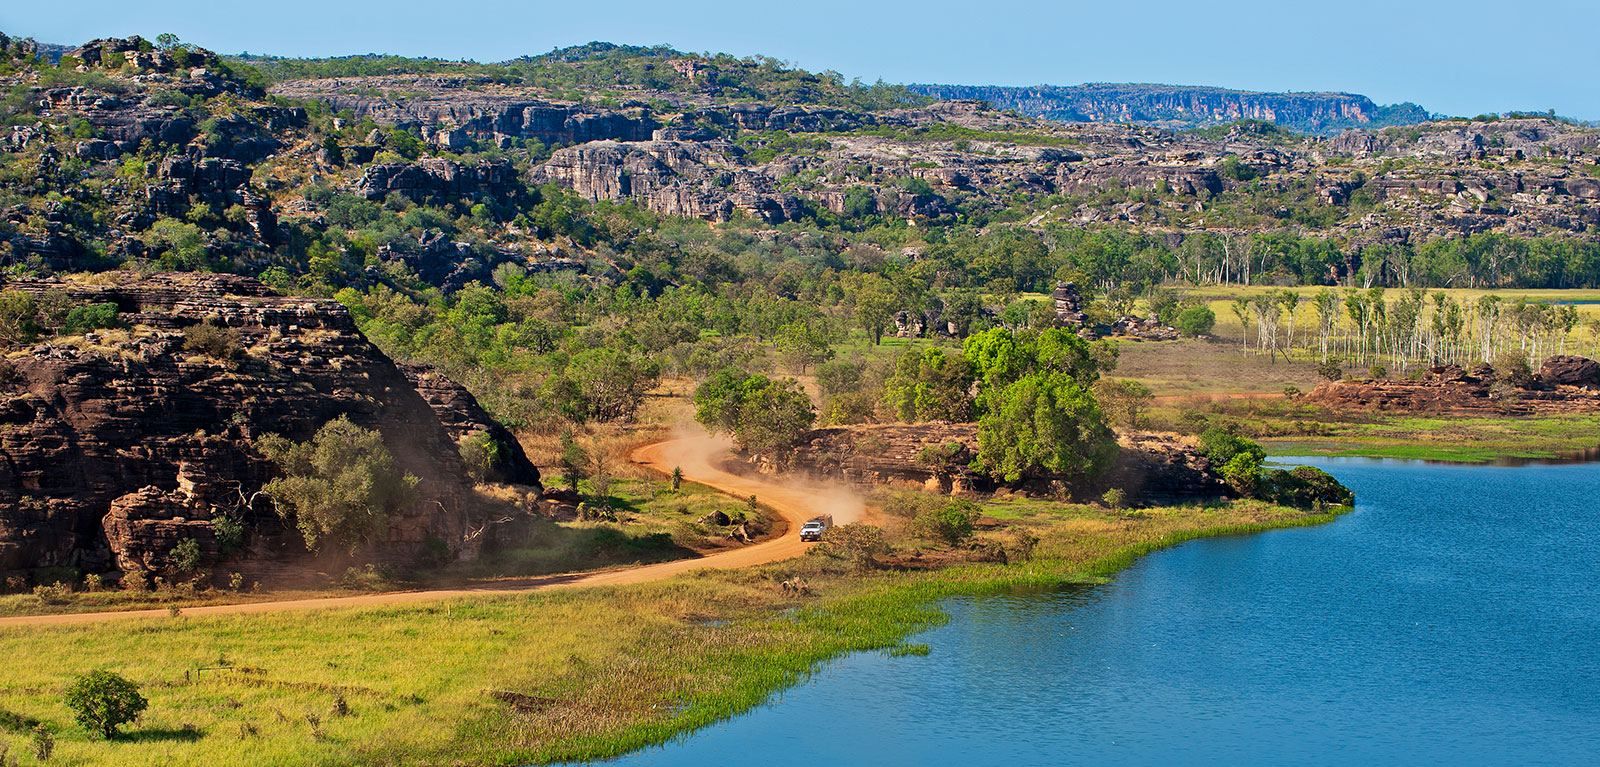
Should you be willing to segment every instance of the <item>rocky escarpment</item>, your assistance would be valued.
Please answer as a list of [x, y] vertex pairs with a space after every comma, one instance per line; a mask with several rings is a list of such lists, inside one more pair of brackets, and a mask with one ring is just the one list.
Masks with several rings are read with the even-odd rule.
[[548, 162], [534, 169], [530, 179], [536, 183], [554, 182], [567, 186], [590, 201], [637, 199], [654, 212], [727, 222], [738, 211], [770, 224], [798, 219], [804, 210], [798, 197], [778, 192], [771, 176], [738, 166], [733, 147], [725, 142], [705, 143], [670, 141], [628, 142], [602, 141], [557, 150]]
[[[959, 495], [992, 492], [1001, 486], [967, 467], [977, 449], [977, 425], [969, 423], [928, 423], [834, 427], [815, 430], [802, 437], [793, 463], [801, 470], [860, 483], [907, 487]], [[1052, 476], [1029, 476], [1007, 489], [1042, 495], [1095, 499], [1111, 488], [1122, 488], [1131, 504], [1164, 505], [1221, 498], [1230, 492], [1206, 459], [1194, 447], [1175, 437], [1150, 434], [1127, 434], [1120, 439], [1117, 455], [1108, 471], [1093, 480]]]
[[[400, 468], [419, 477], [417, 502], [396, 514], [366, 555], [380, 561], [409, 562], [433, 539], [455, 552], [470, 551], [485, 520], [456, 444], [461, 435], [482, 430], [503, 444], [494, 473], [538, 489], [538, 474], [511, 440], [465, 392], [425, 370], [402, 370], [364, 339], [343, 307], [332, 301], [279, 297], [257, 281], [220, 275], [162, 275], [121, 284], [83, 285], [54, 281], [10, 281], [3, 288], [87, 303], [114, 303], [126, 328], [96, 331], [10, 353], [0, 383], [0, 572], [67, 566], [86, 571], [166, 568], [179, 541], [195, 540], [207, 567], [224, 553], [213, 522], [223, 515], [243, 521], [251, 531], [237, 557], [263, 559], [303, 555], [304, 548], [256, 491], [275, 470], [251, 445], [269, 431], [300, 441], [337, 416], [381, 431]], [[186, 347], [186, 329], [207, 321], [237, 332], [238, 354], [208, 354]]]
[[1600, 412], [1600, 364], [1583, 357], [1563, 355], [1548, 358], [1534, 377], [1520, 381], [1510, 380], [1485, 364], [1468, 371], [1456, 365], [1430, 366], [1419, 379], [1352, 379], [1322, 383], [1304, 397], [1306, 402], [1334, 409], [1436, 414], [1461, 414], [1490, 413], [1517, 415]]
[[1175, 129], [1200, 127], [1244, 119], [1262, 120], [1302, 131], [1320, 133], [1351, 125], [1389, 126], [1419, 123], [1430, 119], [1427, 111], [1412, 103], [1381, 108], [1365, 96], [1345, 93], [1267, 93], [1229, 90], [1215, 87], [1097, 83], [1074, 86], [1036, 86], [1030, 87], [911, 85], [911, 91], [941, 99], [976, 99], [986, 101], [1001, 109], [1012, 109], [1031, 116], [1074, 122], [1144, 122]]
[[273, 95], [324, 102], [335, 112], [349, 111], [357, 119], [370, 119], [380, 124], [408, 128], [456, 128], [476, 139], [492, 141], [502, 138], [535, 139], [547, 144], [567, 144], [603, 140], [648, 140], [661, 125], [644, 105], [613, 109], [537, 98], [525, 91], [501, 88], [467, 77], [396, 77], [388, 78], [336, 78], [294, 81], [273, 86]]

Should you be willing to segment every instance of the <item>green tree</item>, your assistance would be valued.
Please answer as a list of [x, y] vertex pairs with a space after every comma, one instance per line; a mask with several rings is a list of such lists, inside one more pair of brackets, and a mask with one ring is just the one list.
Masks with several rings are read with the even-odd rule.
[[14, 290], [0, 291], [0, 343], [8, 347], [29, 343], [36, 339], [40, 330], [37, 320], [35, 299], [31, 294]]
[[72, 308], [67, 314], [61, 329], [63, 334], [73, 334], [86, 332], [91, 330], [118, 327], [123, 324], [117, 319], [118, 311], [117, 303], [106, 302]]
[[810, 429], [817, 416], [809, 399], [794, 379], [771, 379], [761, 374], [747, 375], [735, 369], [723, 369], [697, 388], [695, 395], [697, 421], [714, 433], [728, 432], [742, 449], [784, 460], [789, 456], [800, 435]]
[[1091, 476], [1106, 467], [1115, 452], [1115, 442], [1096, 401], [1074, 377], [1061, 372], [1037, 372], [1024, 375], [999, 391], [979, 421], [977, 465], [990, 474], [1010, 482], [1019, 481], [1025, 474], [1042, 473]]
[[265, 435], [255, 443], [258, 450], [275, 463], [284, 476], [266, 483], [262, 489], [275, 503], [280, 513], [293, 516], [309, 550], [331, 541], [352, 552], [387, 529], [391, 515], [416, 501], [417, 476], [400, 471], [379, 430], [361, 428], [342, 416], [325, 423], [309, 441], [297, 443], [275, 434]]
[[832, 359], [833, 353], [830, 345], [833, 340], [824, 323], [819, 318], [808, 321], [798, 321], [785, 324], [778, 329], [777, 346], [784, 360], [804, 374], [809, 366], [822, 363]]
[[965, 423], [972, 418], [971, 388], [974, 380], [971, 363], [965, 358], [936, 348], [917, 349], [909, 348], [897, 358], [893, 374], [884, 384], [884, 403], [903, 422], [921, 422], [939, 420]]
[[199, 566], [201, 558], [201, 550], [197, 541], [192, 538], [186, 538], [179, 541], [173, 548], [169, 556], [174, 568], [179, 572], [188, 573], [195, 571]]
[[66, 691], [64, 702], [73, 713], [77, 722], [86, 729], [109, 740], [114, 738], [122, 725], [135, 721], [148, 706], [148, 701], [140, 694], [138, 685], [113, 672], [101, 669], [93, 671], [76, 678]]
[[501, 456], [502, 446], [486, 430], [461, 435], [457, 442], [458, 451], [473, 479], [480, 482], [490, 479], [495, 467]]
[[660, 366], [649, 360], [637, 358], [616, 349], [597, 348], [583, 351], [573, 357], [566, 374], [576, 385], [584, 400], [588, 416], [602, 422], [622, 421], [630, 422], [634, 419], [646, 393], [655, 386], [660, 374]]
[[575, 440], [571, 431], [567, 430], [562, 435], [560, 439], [561, 452], [558, 461], [562, 470], [563, 480], [571, 490], [576, 491], [579, 483], [589, 476], [589, 469], [591, 462], [589, 453], [579, 444]]
[[920, 512], [914, 520], [914, 526], [922, 534], [950, 545], [958, 544], [970, 537], [973, 533], [975, 524], [980, 515], [978, 506], [971, 501], [956, 499], [935, 508]]
[[1176, 326], [1180, 332], [1189, 337], [1196, 337], [1209, 334], [1215, 325], [1216, 318], [1214, 312], [1209, 308], [1203, 305], [1197, 305], [1186, 308], [1179, 313], [1176, 319]]
[[897, 304], [896, 295], [890, 283], [882, 277], [873, 273], [866, 273], [858, 276], [854, 283], [854, 317], [857, 326], [869, 335], [875, 345], [880, 344], [885, 329], [893, 317]]
[[1108, 416], [1119, 421], [1128, 428], [1139, 428], [1143, 425], [1145, 412], [1153, 400], [1153, 395], [1149, 388], [1137, 381], [1129, 379], [1117, 380], [1103, 379], [1095, 386], [1095, 391], [1102, 408]]

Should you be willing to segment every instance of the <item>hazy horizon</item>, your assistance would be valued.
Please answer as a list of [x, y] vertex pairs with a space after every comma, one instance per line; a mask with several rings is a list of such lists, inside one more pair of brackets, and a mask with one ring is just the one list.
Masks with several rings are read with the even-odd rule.
[[718, 3], [690, 2], [665, 8], [627, 0], [598, 15], [576, 6], [495, 1], [447, 15], [418, 1], [324, 3], [285, 0], [264, 14], [260, 8], [218, 10], [195, 0], [133, 6], [100, 0], [82, 0], [71, 15], [40, 4], [0, 11], [0, 32], [71, 46], [96, 37], [171, 34], [221, 53], [306, 57], [387, 54], [494, 62], [595, 41], [632, 45], [669, 45], [683, 51], [769, 56], [811, 71], [832, 70], [868, 82], [1012, 86], [1142, 83], [1215, 87], [1241, 91], [1363, 94], [1379, 104], [1414, 102], [1435, 113], [1469, 116], [1487, 112], [1548, 111], [1579, 119], [1600, 118], [1600, 91], [1584, 83], [1599, 57], [1584, 36], [1600, 19], [1600, 5], [1570, 0], [1543, 3], [1538, 14], [1512, 14], [1481, 0], [1421, 2], [1350, 0], [1335, 14], [1258, 0], [1232, 0], [1203, 7], [1163, 0], [1136, 12], [1082, 3], [1043, 5], [1012, 0], [986, 4], [981, 15], [950, 2], [866, 5], [825, 0], [803, 7], [748, 7], [732, 13]]

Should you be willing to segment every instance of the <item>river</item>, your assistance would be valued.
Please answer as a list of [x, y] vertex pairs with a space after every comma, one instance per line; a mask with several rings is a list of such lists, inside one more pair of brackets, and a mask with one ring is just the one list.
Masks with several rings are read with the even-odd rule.
[[840, 659], [753, 712], [608, 764], [641, 765], [761, 764], [766, 765], [1238, 765], [1594, 765], [1600, 760], [1600, 465], [1466, 466], [1370, 459], [1305, 459], [1331, 472], [1356, 492], [1356, 510], [1328, 525], [1197, 541], [1145, 557], [1106, 584], [1038, 593], [950, 600], [950, 623], [917, 636], [931, 655], [896, 658], [872, 652]]

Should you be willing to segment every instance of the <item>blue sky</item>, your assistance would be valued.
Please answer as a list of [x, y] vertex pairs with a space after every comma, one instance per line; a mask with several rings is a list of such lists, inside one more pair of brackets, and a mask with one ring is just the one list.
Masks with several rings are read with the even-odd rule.
[[373, 52], [495, 61], [593, 40], [638, 44], [668, 43], [682, 50], [769, 55], [812, 70], [831, 69], [870, 81], [1021, 85], [1096, 82], [1157, 82], [1268, 90], [1337, 90], [1366, 94], [1380, 103], [1414, 101], [1436, 112], [1471, 115], [1487, 111], [1555, 109], [1563, 115], [1600, 120], [1600, 48], [1592, 41], [1600, 21], [1600, 0], [1548, 0], [1524, 4], [1478, 0], [1349, 0], [1315, 3], [1280, 0], [1046, 2], [1017, 0], [886, 2], [835, 0], [738, 3], [695, 0], [582, 2], [304, 0], [236, 1], [12, 0], [0, 12], [0, 31], [50, 42], [77, 43], [95, 37], [168, 32], [217, 51], [326, 56]]

